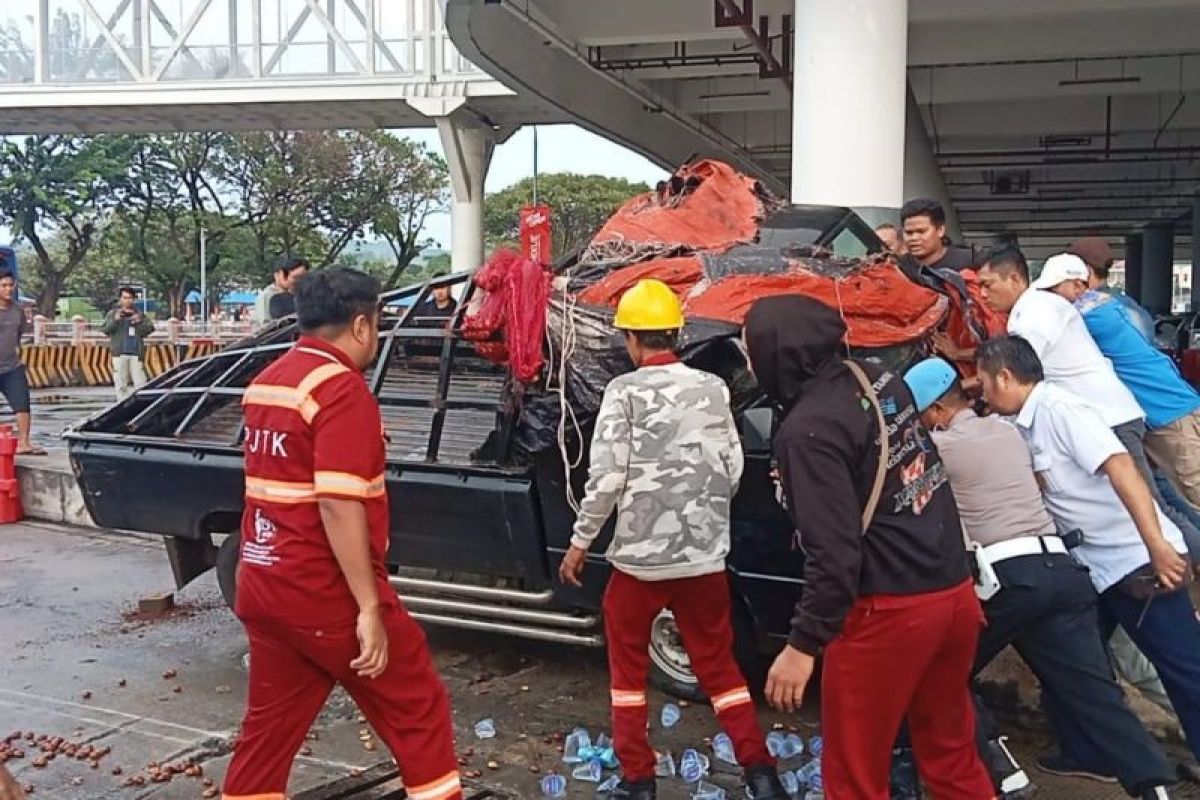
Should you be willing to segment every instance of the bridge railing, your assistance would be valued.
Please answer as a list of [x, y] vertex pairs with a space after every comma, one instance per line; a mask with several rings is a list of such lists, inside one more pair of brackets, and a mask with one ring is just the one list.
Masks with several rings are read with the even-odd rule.
[[490, 78], [460, 55], [445, 30], [440, 3], [436, 0], [327, 0], [319, 4], [298, 0], [195, 0], [188, 8], [158, 0], [17, 0], [0, 6], [0, 84], [94, 85], [98, 83], [157, 83], [311, 79], [315, 77], [412, 78], [416, 80]]

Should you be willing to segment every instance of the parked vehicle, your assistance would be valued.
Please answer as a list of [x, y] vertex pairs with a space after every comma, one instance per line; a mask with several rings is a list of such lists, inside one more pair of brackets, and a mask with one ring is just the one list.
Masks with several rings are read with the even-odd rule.
[[[366, 377], [381, 406], [389, 438], [387, 484], [391, 510], [390, 579], [412, 613], [426, 623], [587, 646], [601, 646], [600, 601], [609, 570], [602, 540], [588, 564], [582, 591], [560, 585], [554, 576], [568, 545], [574, 517], [566, 498], [567, 479], [578, 492], [586, 475], [587, 453], [570, 473], [556, 449], [525, 458], [512, 444], [525, 388], [514, 385], [504, 369], [481, 358], [457, 331], [474, 287], [463, 273], [385, 294], [379, 357]], [[226, 601], [233, 599], [243, 491], [241, 393], [256, 374], [292, 345], [295, 325], [285, 321], [212, 356], [183, 363], [118, 404], [73, 427], [65, 436], [88, 510], [100, 527], [161, 533], [179, 587], [215, 566]], [[734, 501], [729, 575], [736, 599], [737, 648], [744, 666], [756, 670], [762, 648], [778, 647], [786, 638], [792, 606], [802, 588], [803, 555], [793, 548], [792, 523], [777, 501], [771, 470], [772, 414], [752, 387], [739, 386], [733, 397], [746, 455], [745, 477]], [[852, 255], [880, 251], [881, 244], [868, 225], [847, 209], [786, 207], [762, 225], [774, 244], [823, 246]], [[650, 655], [654, 682], [683, 697], [699, 695], [697, 685], [669, 612], [654, 624]], [[745, 373], [745, 360], [734, 329], [686, 353], [687, 362], [731, 380]], [[463, 299], [449, 329], [415, 327], [410, 313], [438, 286], [454, 286]], [[895, 363], [916, 357], [912, 344], [873, 352]], [[579, 445], [585, 447], [591, 432], [584, 430]]]
[[1173, 358], [1180, 369], [1182, 375], [1195, 387], [1200, 389], [1200, 312], [1190, 311], [1177, 314], [1170, 314], [1161, 316], [1155, 320], [1155, 343], [1158, 348]]

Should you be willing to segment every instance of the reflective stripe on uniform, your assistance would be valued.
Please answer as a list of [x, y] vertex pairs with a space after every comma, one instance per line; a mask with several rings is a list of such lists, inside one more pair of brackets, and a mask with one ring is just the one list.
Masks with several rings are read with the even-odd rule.
[[351, 473], [327, 471], [318, 471], [314, 473], [315, 491], [319, 494], [331, 494], [356, 497], [367, 499], [379, 497], [385, 495], [385, 485], [383, 473], [369, 480]]
[[257, 405], [279, 407], [293, 410], [300, 414], [306, 423], [311, 423], [320, 410], [320, 406], [312, 397], [312, 393], [325, 382], [351, 370], [340, 363], [333, 363], [320, 366], [311, 372], [295, 387], [267, 384], [253, 384], [245, 390], [241, 405]]
[[715, 711], [719, 712], [735, 705], [752, 702], [751, 696], [747, 688], [744, 685], [719, 694], [712, 698], [711, 703]]
[[278, 481], [260, 478], [247, 475], [245, 479], [245, 494], [247, 498], [274, 503], [293, 504], [315, 502], [316, 498], [314, 483]]
[[262, 794], [244, 795], [236, 795], [222, 794], [222, 800], [287, 800], [285, 793], [260, 793]]
[[454, 771], [435, 780], [415, 787], [406, 787], [407, 796], [411, 800], [446, 800], [461, 792], [461, 784], [458, 772]]
[[634, 707], [646, 705], [646, 695], [644, 691], [627, 690], [611, 689], [611, 704], [615, 707]]

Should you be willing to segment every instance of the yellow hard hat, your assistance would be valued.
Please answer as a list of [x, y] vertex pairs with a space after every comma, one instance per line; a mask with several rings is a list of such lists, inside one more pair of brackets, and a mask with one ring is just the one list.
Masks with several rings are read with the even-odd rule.
[[664, 282], [653, 279], [641, 279], [623, 295], [617, 307], [614, 322], [615, 328], [631, 331], [647, 331], [674, 330], [682, 328], [684, 324], [684, 318], [682, 306], [678, 297]]

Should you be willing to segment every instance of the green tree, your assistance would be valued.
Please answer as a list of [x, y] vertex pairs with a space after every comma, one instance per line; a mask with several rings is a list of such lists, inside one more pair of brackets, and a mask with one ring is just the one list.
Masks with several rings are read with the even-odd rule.
[[387, 243], [395, 258], [388, 273], [380, 276], [386, 289], [397, 286], [414, 259], [434, 241], [423, 234], [429, 215], [447, 210], [449, 201], [448, 166], [442, 158], [427, 151], [423, 144], [382, 133], [377, 138], [378, 158], [388, 190], [374, 207], [371, 230]]
[[[595, 232], [620, 205], [633, 196], [649, 190], [648, 185], [597, 175], [584, 175], [573, 173], [541, 174], [538, 179], [538, 200], [551, 207], [552, 249], [555, 257], [565, 255], [586, 244]], [[489, 247], [514, 246], [519, 240], [519, 212], [522, 206], [531, 204], [533, 195], [533, 177], [528, 177], [501, 191], [487, 196], [485, 200], [484, 227]]]
[[[31, 268], [22, 275], [25, 288], [36, 294], [39, 311], [51, 317], [70, 276], [78, 269], [97, 242], [100, 232], [123, 197], [123, 184], [129, 162], [128, 144], [122, 137], [77, 137], [54, 135], [28, 137], [22, 140], [9, 139], [0, 144], [0, 222], [8, 225], [14, 234], [30, 245], [36, 255]], [[54, 237], [63, 245], [62, 250], [51, 250], [45, 242]]]

